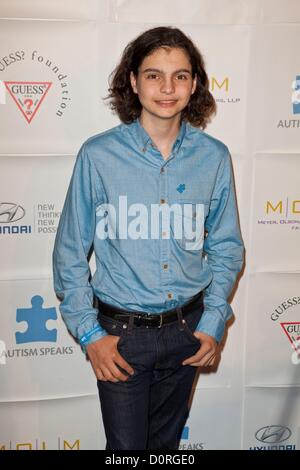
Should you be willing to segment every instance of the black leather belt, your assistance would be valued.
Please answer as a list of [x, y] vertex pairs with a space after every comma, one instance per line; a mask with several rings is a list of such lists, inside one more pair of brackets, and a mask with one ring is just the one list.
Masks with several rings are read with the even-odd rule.
[[[128, 323], [130, 318], [133, 316], [133, 323], [138, 326], [160, 327], [164, 324], [170, 323], [178, 318], [178, 314], [176, 308], [163, 312], [159, 314], [153, 314], [142, 312], [132, 312], [117, 308], [114, 306], [105, 303], [98, 298], [99, 314], [98, 319], [102, 315], [110, 317], [115, 319], [121, 321]], [[193, 297], [185, 304], [180, 307], [183, 316], [187, 315], [191, 311], [198, 305], [202, 303], [203, 299], [203, 291], [201, 291]]]

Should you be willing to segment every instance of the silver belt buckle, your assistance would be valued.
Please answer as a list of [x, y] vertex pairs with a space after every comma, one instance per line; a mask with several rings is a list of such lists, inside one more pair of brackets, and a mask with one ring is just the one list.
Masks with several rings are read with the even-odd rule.
[[162, 326], [162, 314], [158, 314], [160, 315], [160, 323], [158, 327], [159, 328], [163, 327]]

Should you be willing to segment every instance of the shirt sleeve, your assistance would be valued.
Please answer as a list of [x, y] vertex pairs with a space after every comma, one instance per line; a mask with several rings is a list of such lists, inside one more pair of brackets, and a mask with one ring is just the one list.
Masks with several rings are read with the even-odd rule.
[[62, 317], [68, 329], [74, 337], [78, 339], [84, 352], [86, 352], [86, 345], [99, 339], [107, 334], [100, 326], [97, 320], [98, 311], [93, 306], [93, 291], [90, 281], [90, 269], [88, 261], [88, 255], [93, 243], [95, 228], [95, 214], [96, 202], [99, 197], [95, 191], [93, 183], [93, 169], [87, 155], [84, 143], [78, 153], [59, 223], [53, 251], [53, 272], [54, 290], [61, 301], [60, 310]]
[[209, 213], [206, 220], [205, 228], [208, 233], [204, 240], [203, 250], [207, 256], [207, 262], [212, 271], [213, 277], [210, 283], [204, 291], [204, 310], [196, 330], [203, 332], [215, 338], [217, 342], [220, 342], [224, 334], [226, 321], [233, 315], [233, 310], [227, 300], [235, 283], [238, 274], [242, 268], [244, 255], [244, 246], [241, 235], [239, 224], [236, 198], [230, 153], [228, 149], [220, 163], [212, 196]]

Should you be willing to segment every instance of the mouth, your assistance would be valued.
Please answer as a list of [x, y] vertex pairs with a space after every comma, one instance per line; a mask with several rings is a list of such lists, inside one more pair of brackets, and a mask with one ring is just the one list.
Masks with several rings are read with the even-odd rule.
[[177, 100], [159, 100], [161, 101], [156, 101], [157, 104], [164, 107], [169, 107], [174, 105], [175, 103], [176, 105]]

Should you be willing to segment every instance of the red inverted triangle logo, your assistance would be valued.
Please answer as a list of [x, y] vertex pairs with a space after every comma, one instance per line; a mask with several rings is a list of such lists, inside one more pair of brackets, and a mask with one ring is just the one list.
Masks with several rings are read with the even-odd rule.
[[23, 82], [4, 81], [6, 88], [10, 94], [29, 124], [31, 122], [41, 104], [49, 90], [53, 82]]
[[295, 351], [299, 352], [300, 338], [300, 322], [282, 322], [284, 323], [280, 323], [280, 324], [288, 338], [295, 350]]

